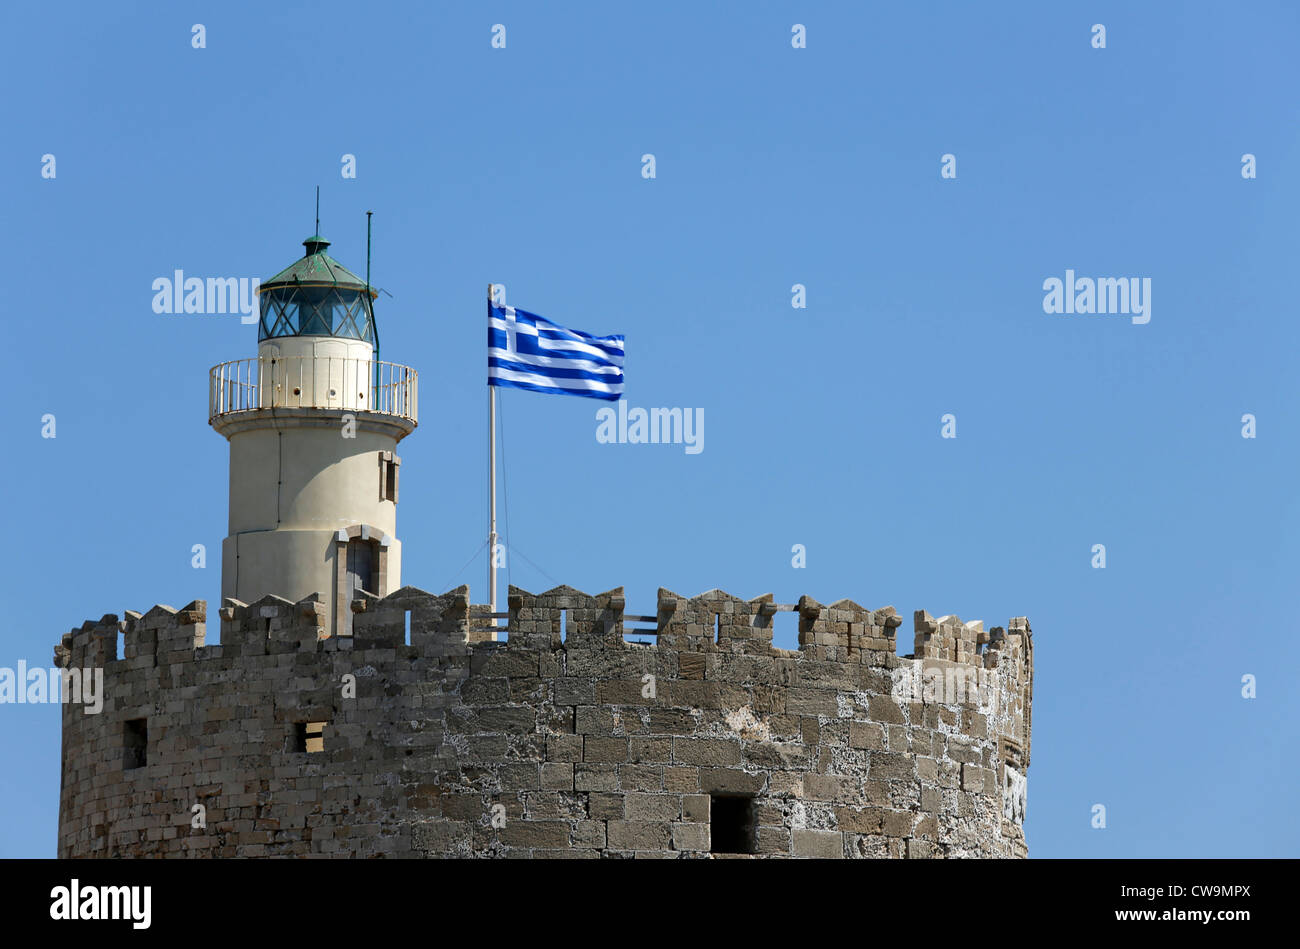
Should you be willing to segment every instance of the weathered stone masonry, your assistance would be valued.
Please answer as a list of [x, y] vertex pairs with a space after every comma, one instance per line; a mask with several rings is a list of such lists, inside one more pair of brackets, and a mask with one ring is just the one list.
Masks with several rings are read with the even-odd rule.
[[[623, 590], [591, 596], [564, 586], [536, 596], [511, 587], [507, 642], [489, 641], [465, 586], [438, 597], [408, 586], [386, 597], [354, 600], [354, 636], [330, 637], [319, 596], [293, 603], [271, 596], [248, 606], [228, 599], [221, 612], [221, 645], [205, 646], [206, 603], [104, 617], [64, 636], [55, 659], [62, 666], [105, 666], [106, 697], [99, 716], [64, 704], [59, 856], [329, 856], [657, 857], [706, 856], [725, 834], [742, 842], [729, 848], [762, 856], [857, 857], [1024, 856], [1024, 776], [1029, 764], [1032, 685], [1032, 632], [1022, 617], [1003, 629], [916, 613], [914, 659], [896, 656], [894, 608], [869, 611], [846, 599], [826, 607], [805, 596], [795, 607], [713, 591], [688, 599], [661, 588], [652, 645], [625, 642]], [[799, 612], [799, 650], [772, 648], [772, 614], [786, 608]], [[302, 751], [306, 724], [324, 722], [322, 752]], [[953, 681], [979, 687], [954, 695]]]

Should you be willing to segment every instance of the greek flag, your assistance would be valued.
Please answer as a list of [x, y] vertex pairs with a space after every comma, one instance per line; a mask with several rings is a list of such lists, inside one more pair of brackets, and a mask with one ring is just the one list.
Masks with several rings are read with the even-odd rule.
[[618, 401], [623, 395], [624, 336], [620, 335], [599, 337], [563, 327], [535, 314], [511, 307], [491, 304], [489, 310], [488, 355], [488, 384], [493, 385]]

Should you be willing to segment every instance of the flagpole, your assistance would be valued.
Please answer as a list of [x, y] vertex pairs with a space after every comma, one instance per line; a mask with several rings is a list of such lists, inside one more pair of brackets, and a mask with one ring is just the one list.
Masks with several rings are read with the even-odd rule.
[[[496, 466], [495, 462], [496, 452], [495, 436], [496, 414], [496, 387], [489, 383], [489, 499], [488, 576], [490, 612], [494, 614], [498, 612], [497, 587], [497, 578], [495, 562], [495, 554], [497, 542], [496, 521]], [[493, 285], [489, 283], [487, 290], [488, 316], [491, 320], [492, 296]], [[493, 617], [490, 625], [494, 627], [498, 626], [497, 619]], [[493, 640], [498, 639], [495, 630], [492, 635]]]

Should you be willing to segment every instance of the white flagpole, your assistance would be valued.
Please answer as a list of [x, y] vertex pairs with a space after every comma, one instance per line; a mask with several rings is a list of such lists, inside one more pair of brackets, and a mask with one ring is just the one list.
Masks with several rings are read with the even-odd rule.
[[[496, 521], [496, 502], [495, 479], [496, 469], [495, 458], [496, 454], [495, 435], [496, 411], [496, 387], [489, 383], [489, 474], [490, 518], [488, 542], [488, 576], [490, 603], [490, 612], [494, 614], [498, 612], [497, 588], [497, 578], [495, 562], [495, 554], [497, 542]], [[488, 284], [488, 314], [491, 319], [493, 284]], [[493, 616], [490, 625], [494, 627], [498, 626], [497, 619]], [[498, 639], [495, 630], [492, 635], [492, 640]]]

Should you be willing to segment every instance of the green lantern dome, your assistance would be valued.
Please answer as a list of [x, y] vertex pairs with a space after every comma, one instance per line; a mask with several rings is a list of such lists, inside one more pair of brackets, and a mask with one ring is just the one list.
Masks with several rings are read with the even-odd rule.
[[289, 336], [327, 336], [363, 340], [375, 346], [376, 336], [372, 302], [378, 294], [362, 280], [325, 252], [330, 243], [317, 234], [303, 241], [306, 255], [259, 286], [260, 308], [259, 341]]

